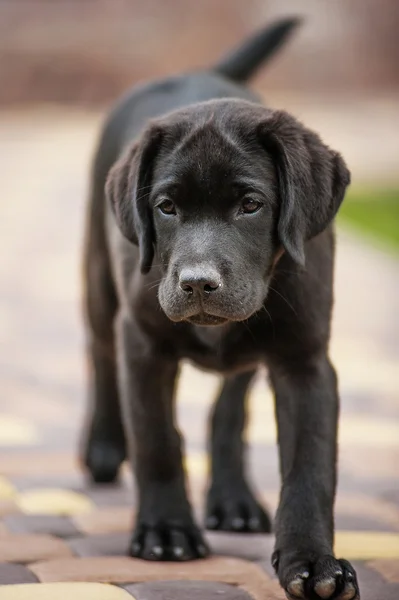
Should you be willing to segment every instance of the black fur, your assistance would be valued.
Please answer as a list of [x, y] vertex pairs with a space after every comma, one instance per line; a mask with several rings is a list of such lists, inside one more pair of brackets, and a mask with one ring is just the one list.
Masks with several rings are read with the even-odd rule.
[[[266, 109], [252, 92], [214, 70], [167, 79], [132, 90], [113, 110], [104, 129], [94, 162], [85, 251], [85, 291], [89, 357], [92, 365], [90, 415], [84, 461], [95, 481], [113, 481], [128, 451], [137, 481], [139, 511], [130, 553], [149, 560], [187, 560], [204, 556], [209, 552], [194, 519], [186, 494], [181, 439], [174, 421], [174, 390], [180, 361], [187, 358], [201, 367], [223, 373], [226, 379], [212, 416], [210, 443], [212, 465], [207, 507], [207, 526], [213, 529], [241, 531], [270, 531], [270, 519], [253, 494], [245, 474], [243, 462], [246, 393], [258, 365], [267, 364], [276, 400], [282, 482], [280, 503], [276, 520], [275, 569], [289, 598], [352, 600], [359, 597], [355, 574], [349, 563], [333, 558], [333, 509], [336, 481], [338, 400], [336, 376], [328, 356], [333, 290], [333, 221], [349, 182], [349, 173], [342, 158], [288, 113]], [[288, 29], [278, 24], [268, 30], [274, 42], [264, 33], [253, 47], [248, 41], [241, 56], [238, 50], [219, 70], [243, 80], [260, 63], [259, 40], [264, 42], [264, 58], [276, 44], [276, 31]]]

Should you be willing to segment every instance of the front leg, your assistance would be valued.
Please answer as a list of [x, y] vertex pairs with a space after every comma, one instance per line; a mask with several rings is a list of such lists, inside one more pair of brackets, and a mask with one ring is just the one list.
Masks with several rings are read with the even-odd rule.
[[205, 556], [209, 552], [201, 534], [195, 524], [185, 490], [185, 476], [182, 464], [181, 439], [175, 426], [174, 409], [174, 395], [178, 364], [176, 359], [156, 346], [131, 318], [122, 314], [117, 321], [117, 340], [119, 381], [125, 426], [137, 483], [139, 508], [131, 548], [131, 555], [149, 560], [189, 560]]
[[211, 424], [211, 433], [209, 443], [211, 454], [211, 484], [208, 492], [206, 525], [208, 529], [225, 531], [262, 532], [270, 532], [271, 528], [270, 518], [256, 498], [247, 480], [244, 466], [245, 444], [243, 439], [246, 422], [246, 397], [250, 383], [256, 372], [250, 371], [226, 378], [212, 413]]
[[271, 366], [271, 379], [275, 390], [282, 487], [279, 506], [276, 519], [276, 547], [272, 562], [289, 599], [317, 600], [322, 599], [352, 600], [360, 598], [355, 571], [347, 561], [335, 559], [333, 553], [334, 524], [333, 514], [336, 485], [337, 429], [339, 405], [335, 372], [327, 356], [323, 355], [311, 359], [299, 358], [295, 361]]

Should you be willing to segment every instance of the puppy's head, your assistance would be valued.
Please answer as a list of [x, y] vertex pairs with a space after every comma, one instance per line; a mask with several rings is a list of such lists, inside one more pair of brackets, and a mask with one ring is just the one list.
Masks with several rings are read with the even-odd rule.
[[297, 264], [304, 265], [306, 241], [322, 232], [334, 217], [343, 199], [350, 177], [342, 158], [323, 144], [318, 136], [304, 127], [287, 113], [270, 111], [259, 105], [235, 100], [221, 100], [196, 105], [151, 122], [141, 137], [111, 169], [106, 187], [119, 227], [125, 236], [140, 247], [142, 273], [148, 273], [155, 255], [162, 272], [159, 294], [160, 303], [167, 316], [174, 321], [186, 320], [201, 325], [217, 325], [229, 321], [245, 320], [261, 308], [267, 293], [268, 283], [276, 260], [285, 250]]

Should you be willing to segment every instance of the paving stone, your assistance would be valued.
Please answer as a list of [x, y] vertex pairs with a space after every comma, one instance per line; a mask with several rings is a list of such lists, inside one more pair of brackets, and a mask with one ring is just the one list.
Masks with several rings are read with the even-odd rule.
[[25, 584], [36, 583], [39, 581], [34, 574], [27, 568], [21, 565], [17, 564], [4, 563], [0, 563], [0, 586], [4, 585]]
[[84, 557], [118, 556], [126, 556], [128, 552], [129, 544], [131, 537], [131, 533], [121, 533], [115, 534], [98, 535], [78, 538], [69, 540], [68, 544], [74, 555]]
[[23, 492], [18, 495], [17, 504], [23, 512], [29, 514], [66, 515], [70, 515], [86, 513], [91, 511], [93, 507], [92, 502], [84, 495], [70, 490], [62, 489], [35, 489], [29, 491]]
[[122, 485], [96, 485], [98, 486], [89, 487], [86, 491], [88, 496], [97, 507], [110, 507], [119, 506], [131, 508], [133, 514], [133, 505], [134, 495], [133, 490]]
[[0, 454], [0, 473], [5, 476], [17, 476], [26, 475], [27, 471], [31, 475], [35, 474], [40, 475], [44, 473], [59, 475], [64, 474], [68, 476], [76, 472], [77, 470], [73, 454], [70, 452], [44, 452], [33, 450], [20, 452], [12, 452], [8, 451]]
[[[392, 585], [379, 573], [372, 568], [372, 564], [353, 562], [353, 565], [356, 571], [360, 588], [362, 600], [394, 600], [399, 598], [399, 585]], [[396, 590], [396, 597], [394, 594]]]
[[94, 534], [116, 533], [131, 532], [134, 522], [133, 515], [133, 511], [131, 507], [115, 506], [108, 508], [102, 508], [94, 509], [90, 512], [83, 514], [74, 516], [73, 521], [77, 529], [82, 532], [89, 535]]
[[257, 566], [249, 562], [233, 558], [213, 557], [209, 559], [183, 563], [168, 563], [143, 561], [127, 557], [112, 558], [84, 558], [49, 560], [28, 566], [42, 582], [93, 581], [108, 583], [141, 583], [159, 581], [204, 581], [225, 583], [242, 587], [258, 600], [265, 600], [265, 593], [277, 593], [276, 584]]
[[156, 583], [138, 584], [123, 587], [134, 596], [135, 600], [252, 600], [248, 593], [241, 589], [230, 585], [219, 583], [211, 583], [202, 581], [186, 582], [169, 582], [165, 581]]
[[[392, 525], [383, 521], [360, 515], [336, 514], [335, 521], [336, 528], [340, 530], [359, 531], [387, 532], [388, 533], [392, 532]], [[399, 528], [395, 527], [398, 532]]]
[[388, 581], [394, 583], [399, 583], [399, 560], [387, 560], [376, 560], [369, 563], [370, 567], [375, 570], [379, 573]]
[[64, 541], [47, 535], [31, 534], [33, 535], [15, 534], [11, 534], [0, 537], [0, 562], [13, 562], [22, 564], [59, 557], [69, 557], [73, 554]]
[[16, 493], [14, 486], [11, 484], [9, 480], [4, 477], [0, 476], [0, 500], [3, 501], [9, 501], [13, 499], [15, 497]]
[[42, 585], [16, 585], [0, 589], [0, 600], [69, 600], [73, 598], [73, 600], [132, 600], [131, 596], [124, 590], [118, 587], [95, 583], [54, 583]]
[[15, 501], [16, 500], [0, 500], [0, 518], [5, 516], [6, 515], [14, 514], [20, 512], [20, 510]]
[[240, 534], [220, 532], [206, 532], [206, 538], [212, 550], [213, 554], [240, 558], [256, 562], [265, 560], [270, 557], [274, 549], [274, 543], [275, 539], [273, 535], [267, 534]]
[[38, 444], [40, 440], [40, 434], [38, 429], [34, 423], [22, 418], [8, 415], [0, 414], [0, 445], [3, 447], [14, 447], [29, 446]]
[[18, 515], [12, 515], [4, 518], [4, 523], [10, 532], [17, 533], [42, 534], [47, 534], [62, 538], [68, 538], [76, 536], [80, 533], [72, 522], [70, 518], [51, 515], [27, 515], [22, 514]]
[[395, 533], [362, 532], [346, 531], [337, 531], [335, 538], [335, 552], [337, 556], [342, 556], [349, 560], [356, 560], [391, 559], [395, 558], [399, 559], [399, 534]]
[[[374, 497], [371, 495], [356, 493], [348, 493], [340, 490], [337, 496], [335, 505], [336, 513], [336, 527], [343, 529], [348, 528], [344, 524], [350, 522], [350, 518], [357, 521], [360, 527], [362, 524], [360, 520], [362, 517], [369, 525], [370, 521], [375, 525], [380, 524], [382, 528], [388, 527], [392, 530], [399, 530], [399, 508], [395, 503], [384, 498]], [[349, 529], [358, 529], [353, 525], [349, 525]], [[365, 530], [369, 527], [364, 527]]]

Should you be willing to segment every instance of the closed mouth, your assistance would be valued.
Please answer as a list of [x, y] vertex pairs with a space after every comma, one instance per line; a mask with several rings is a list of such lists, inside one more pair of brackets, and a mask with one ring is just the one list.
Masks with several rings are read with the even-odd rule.
[[217, 326], [225, 324], [230, 320], [223, 317], [213, 315], [206, 313], [200, 313], [195, 315], [194, 315], [187, 318], [187, 321], [193, 324], [203, 326]]

